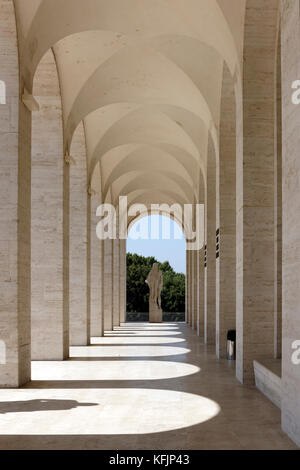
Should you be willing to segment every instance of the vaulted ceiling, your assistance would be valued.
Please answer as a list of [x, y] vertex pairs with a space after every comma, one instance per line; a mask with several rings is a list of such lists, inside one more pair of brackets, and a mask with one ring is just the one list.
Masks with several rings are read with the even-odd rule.
[[119, 195], [127, 195], [131, 201], [149, 204], [153, 202], [199, 202], [203, 199], [207, 164], [208, 140], [212, 139], [217, 154], [221, 96], [224, 62], [235, 80], [240, 80], [242, 58], [244, 17], [246, 0], [235, 1], [227, 0], [15, 0], [21, 55], [21, 71], [26, 88], [32, 90], [36, 70], [43, 56], [52, 48], [57, 64], [62, 100], [65, 151], [70, 151], [73, 137], [77, 127], [84, 124], [87, 152], [88, 176], [91, 181], [96, 167], [100, 166], [102, 197], [117, 202]]

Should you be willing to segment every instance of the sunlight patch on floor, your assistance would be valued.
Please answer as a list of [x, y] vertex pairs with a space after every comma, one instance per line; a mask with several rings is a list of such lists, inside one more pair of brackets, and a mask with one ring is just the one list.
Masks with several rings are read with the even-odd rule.
[[109, 337], [113, 336], [117, 337], [124, 336], [129, 338], [132, 336], [144, 337], [148, 336], [146, 337], [169, 336], [181, 335], [183, 334], [179, 331], [167, 331], [169, 330], [163, 331], [159, 330], [155, 331], [154, 330], [150, 331], [146, 330], [130, 330], [126, 331], [124, 328], [124, 330], [116, 331], [118, 330], [112, 331], [106, 331], [105, 333], [105, 337]]
[[124, 336], [119, 335], [117, 336], [115, 335], [113, 336], [97, 337], [91, 338], [91, 345], [109, 345], [124, 344], [128, 345], [137, 344], [150, 344], [148, 345], [157, 344], [165, 344], [182, 343], [187, 341], [184, 338], [172, 337], [162, 337], [150, 336], [146, 338], [142, 336]]
[[121, 360], [85, 361], [80, 361], [48, 362], [32, 362], [32, 381], [39, 381], [96, 381], [113, 380], [117, 381], [128, 380], [159, 380], [185, 376], [195, 374], [200, 371], [199, 367], [186, 363], [164, 361], [138, 360]]
[[108, 345], [106, 346], [82, 346], [70, 347], [70, 358], [87, 357], [87, 358], [94, 357], [137, 357], [135, 358], [144, 357], [158, 357], [188, 354], [191, 350], [180, 347], [156, 345], [135, 345], [137, 346], [122, 345], [114, 346]]
[[143, 434], [161, 432], [183, 428], [205, 422], [215, 417], [220, 411], [219, 404], [207, 398], [189, 393], [168, 390], [146, 389], [114, 389], [62, 390], [25, 390], [0, 390], [0, 434], [43, 435], [100, 435]]

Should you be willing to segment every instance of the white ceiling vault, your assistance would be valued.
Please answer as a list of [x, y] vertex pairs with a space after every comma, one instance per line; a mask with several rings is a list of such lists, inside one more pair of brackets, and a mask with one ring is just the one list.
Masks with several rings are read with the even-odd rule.
[[144, 203], [180, 203], [203, 202], [207, 163], [208, 139], [212, 138], [217, 153], [221, 95], [224, 62], [235, 80], [241, 77], [245, 0], [15, 0], [21, 61], [21, 71], [27, 90], [32, 90], [35, 73], [43, 56], [52, 48], [57, 65], [62, 101], [65, 151], [70, 151], [73, 137], [77, 127], [83, 123], [85, 132], [89, 181], [95, 178], [94, 172], [100, 168], [102, 197], [117, 202], [119, 195], [127, 195], [130, 201]]

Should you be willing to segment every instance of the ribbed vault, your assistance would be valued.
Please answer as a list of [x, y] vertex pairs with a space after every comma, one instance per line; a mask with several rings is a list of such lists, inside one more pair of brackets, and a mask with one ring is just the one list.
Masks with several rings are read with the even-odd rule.
[[[65, 153], [71, 152], [73, 139], [77, 128], [84, 125], [88, 180], [101, 194], [103, 201], [112, 200], [117, 206], [119, 196], [127, 195], [130, 200], [148, 204], [156, 199], [161, 203], [187, 203], [200, 202], [206, 185], [206, 178], [209, 138], [214, 144], [214, 152], [218, 156], [218, 144], [221, 94], [224, 62], [236, 81], [240, 76], [242, 28], [245, 5], [243, 1], [234, 6], [227, 0], [189, 0], [188, 4], [180, 0], [126, 0], [86, 0], [82, 9], [82, 0], [15, 0], [21, 46], [21, 68], [24, 85], [30, 92], [38, 64], [49, 49], [53, 50], [59, 75], [62, 103]], [[94, 177], [95, 169], [100, 176]]]

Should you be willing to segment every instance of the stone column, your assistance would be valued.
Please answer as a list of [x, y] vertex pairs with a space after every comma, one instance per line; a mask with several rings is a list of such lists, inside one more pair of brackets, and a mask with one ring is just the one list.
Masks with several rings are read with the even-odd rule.
[[187, 322], [190, 326], [192, 323], [192, 262], [191, 264], [192, 252], [189, 250], [187, 250], [187, 301]]
[[215, 150], [211, 138], [209, 138], [208, 151], [207, 176], [206, 215], [207, 245], [207, 266], [205, 276], [205, 343], [214, 345], [216, 340], [216, 161]]
[[126, 240], [120, 240], [120, 295], [120, 323], [122, 323], [126, 322], [126, 271], [127, 267], [126, 262]]
[[104, 242], [104, 331], [113, 331], [113, 241], [110, 239], [106, 239]]
[[293, 82], [300, 79], [300, 19], [299, 2], [292, 0], [281, 1], [282, 29], [282, 93], [283, 115], [283, 215], [283, 304], [282, 357], [282, 394], [281, 405], [283, 430], [300, 446], [300, 366], [299, 362], [300, 336], [300, 197], [300, 160], [299, 156], [300, 104], [293, 104], [291, 98], [292, 93], [296, 91], [291, 88]]
[[203, 339], [204, 337], [204, 252], [204, 248], [199, 251], [198, 250], [198, 255], [197, 259], [198, 263], [197, 270], [198, 268], [198, 300], [197, 321], [197, 333], [199, 337]]
[[71, 155], [75, 162], [70, 165], [70, 345], [88, 345], [90, 340], [90, 310], [88, 307], [88, 303], [87, 242], [88, 217], [87, 208], [88, 197], [87, 190], [87, 179], [86, 158], [85, 137], [82, 123], [78, 128], [73, 138], [71, 151]]
[[194, 272], [194, 252], [192, 251], [190, 251], [190, 325], [193, 329], [194, 319], [194, 283], [195, 279]]
[[189, 294], [189, 284], [188, 277], [189, 279], [188, 266], [188, 252], [186, 249], [186, 269], [185, 288], [185, 322], [188, 323], [188, 319], [189, 303], [188, 292]]
[[190, 308], [189, 323], [192, 328], [193, 322], [193, 298], [194, 300], [193, 291], [193, 254], [191, 250], [190, 253], [189, 263], [190, 281]]
[[18, 387], [29, 381], [31, 368], [30, 359], [30, 212], [31, 144], [31, 114], [19, 100], [19, 92], [23, 87], [22, 83], [19, 90], [19, 72], [16, 28], [13, 1], [9, 0], [0, 0], [0, 64], [2, 87], [0, 110], [0, 189], [1, 197], [0, 220], [0, 346], [2, 353], [0, 359], [0, 387]]
[[238, 252], [237, 265], [237, 377], [242, 383], [254, 384], [253, 359], [261, 360], [274, 357], [274, 194], [275, 110], [274, 100], [275, 94], [276, 44], [278, 21], [278, 0], [259, 3], [255, 0], [248, 0], [245, 22], [243, 92], [243, 145], [238, 144], [237, 181], [242, 180], [242, 188], [237, 184], [241, 193], [237, 195], [237, 248]]
[[112, 241], [113, 245], [113, 326], [120, 326], [120, 242], [118, 238]]
[[219, 167], [217, 183], [217, 227], [219, 227], [219, 256], [216, 262], [217, 279], [216, 290], [216, 353], [219, 358], [226, 358], [226, 347], [227, 331], [231, 329], [236, 329], [236, 138], [235, 125], [236, 127], [234, 85], [231, 75], [226, 65], [224, 65], [221, 105], [220, 140], [220, 150]]
[[99, 240], [96, 234], [96, 228], [97, 224], [96, 211], [99, 205], [98, 194], [92, 194], [89, 201], [90, 211], [89, 210], [90, 218], [89, 243], [89, 266], [88, 270], [89, 274], [89, 279], [88, 283], [89, 287], [89, 304], [91, 320], [91, 337], [100, 337], [104, 335], [103, 295], [103, 283], [104, 263], [103, 258], [104, 244], [103, 240]]
[[[32, 307], [31, 312], [32, 360], [62, 360], [67, 358], [69, 354], [69, 217], [69, 165], [64, 161], [61, 98], [56, 66], [52, 51], [49, 51], [42, 60], [36, 73], [34, 91], [36, 97], [40, 105], [40, 112], [33, 113], [32, 126], [32, 284]], [[47, 84], [43, 79], [45, 72], [47, 76]]]
[[277, 58], [277, 75], [276, 92], [277, 96], [276, 105], [276, 120], [277, 148], [275, 154], [275, 160], [274, 164], [275, 168], [275, 178], [274, 182], [275, 188], [274, 200], [275, 210], [274, 230], [275, 236], [275, 243], [274, 288], [275, 292], [274, 297], [274, 358], [281, 358], [282, 354], [282, 89], [281, 91], [282, 85], [281, 76], [282, 72], [281, 67], [281, 49], [280, 30], [279, 32]]
[[193, 249], [192, 254], [192, 267], [193, 271], [192, 288], [193, 299], [192, 308], [192, 328], [196, 330], [197, 330], [197, 324], [198, 302], [198, 269], [197, 264], [198, 251]]

